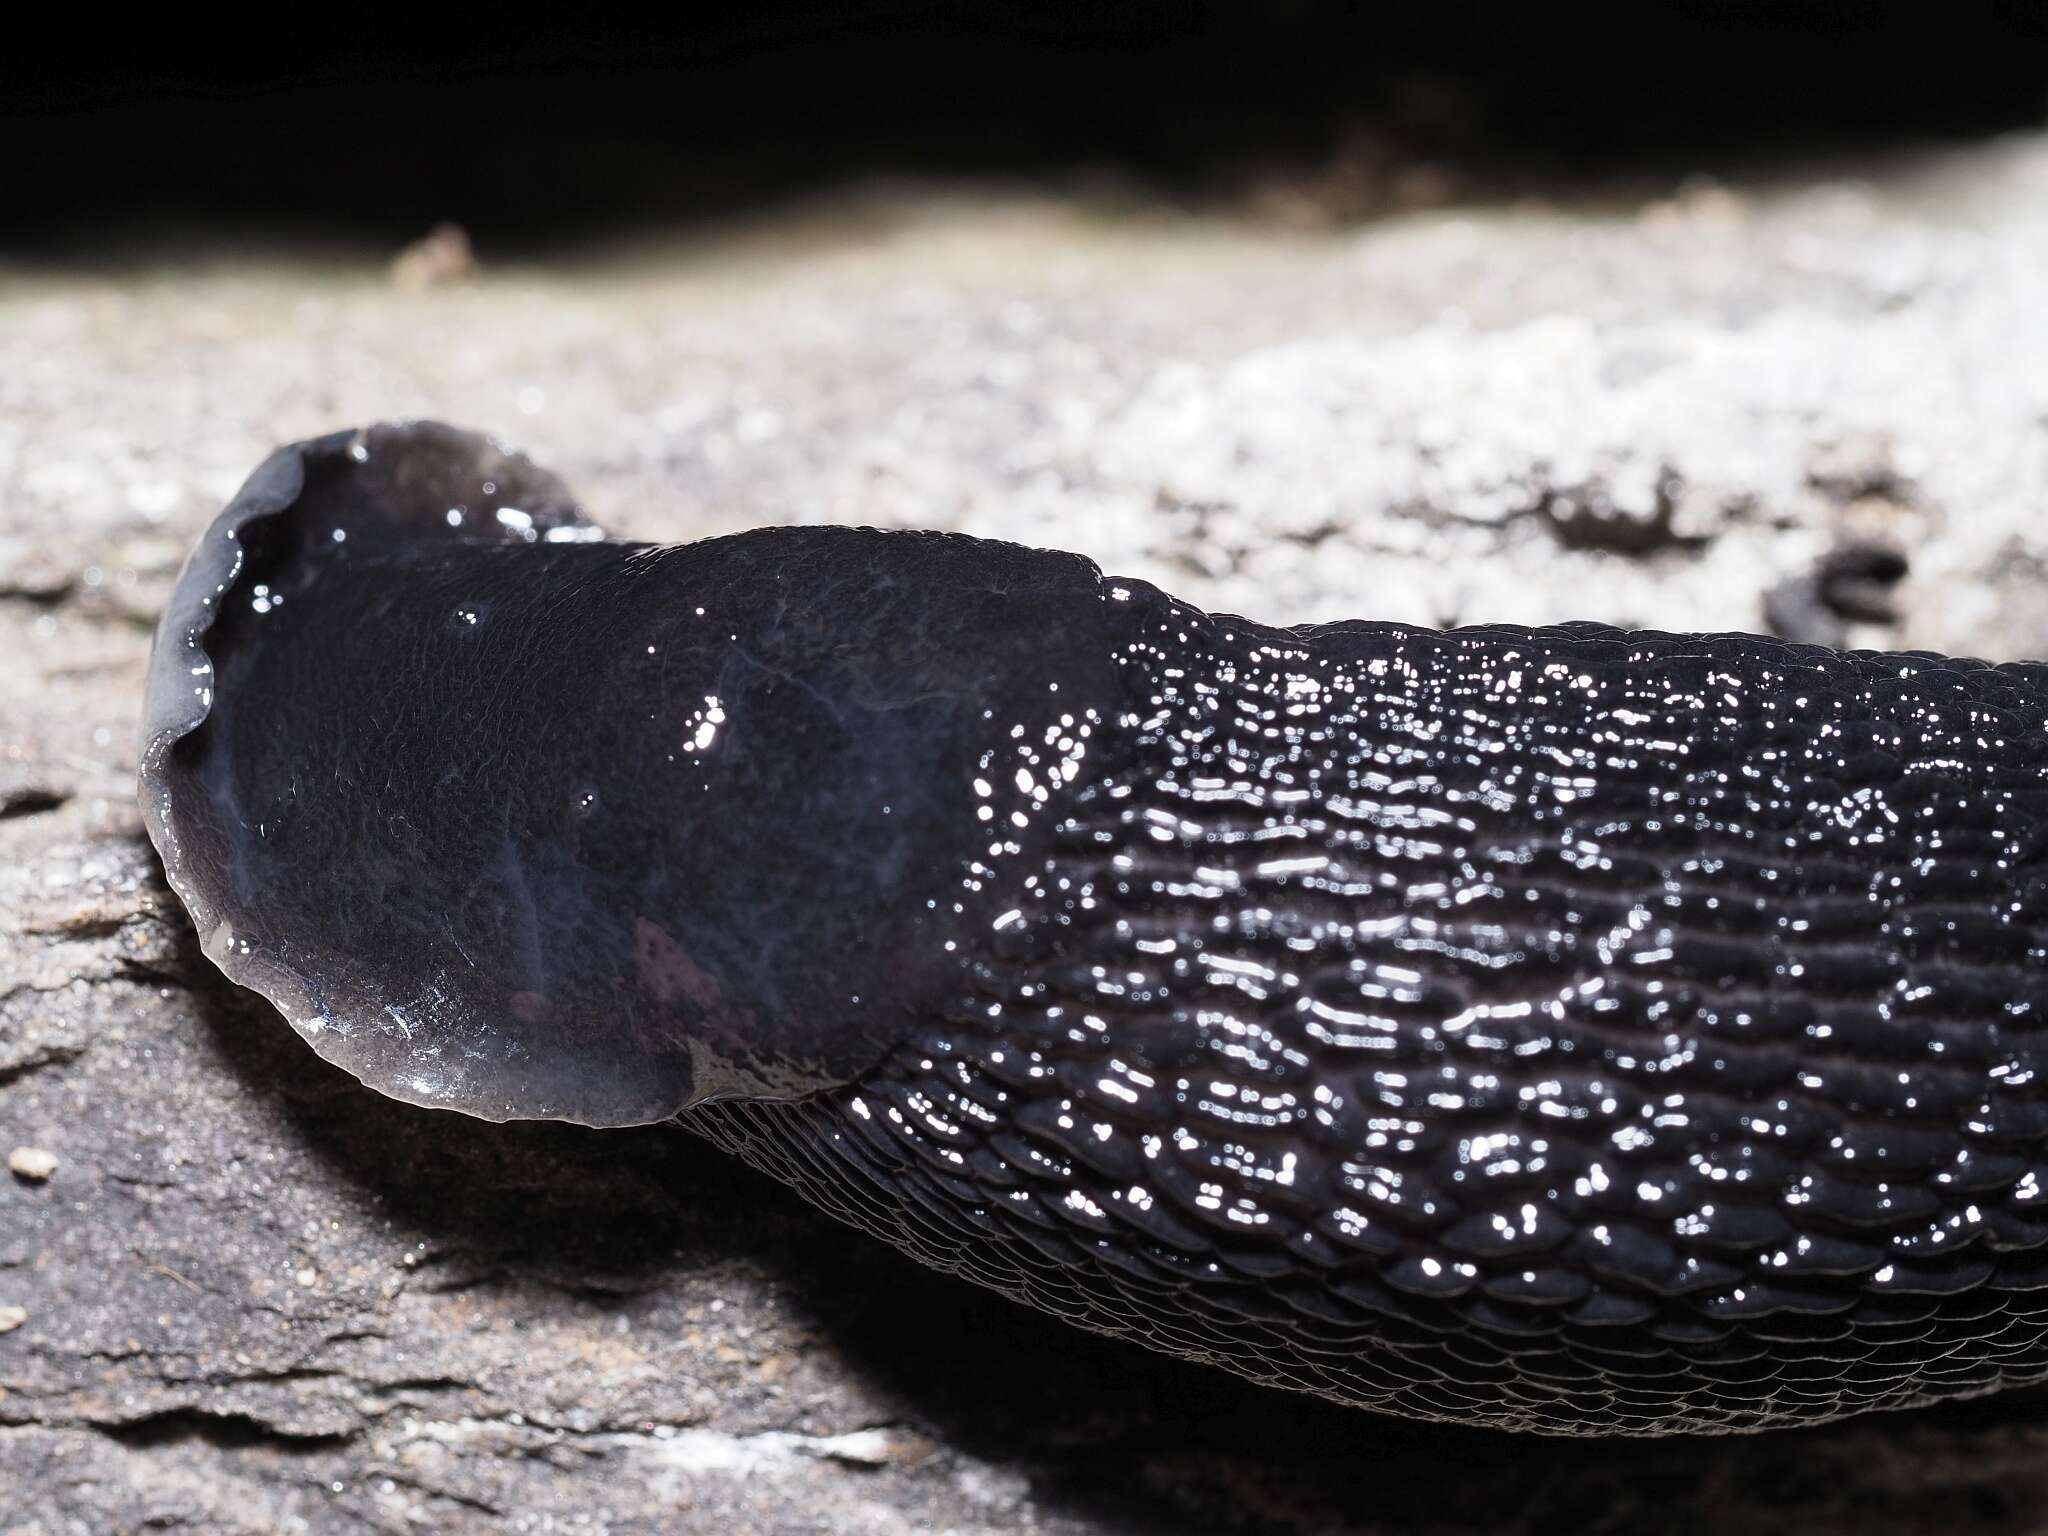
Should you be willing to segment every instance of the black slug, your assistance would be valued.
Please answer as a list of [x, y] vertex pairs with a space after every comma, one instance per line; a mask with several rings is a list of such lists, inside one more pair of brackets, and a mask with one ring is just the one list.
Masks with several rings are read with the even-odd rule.
[[1552, 1432], [1731, 1431], [1921, 1402], [2048, 1377], [2048, 966], [2048, 668], [1578, 626], [1433, 630], [1366, 622], [1283, 628], [1208, 613], [1074, 556], [936, 533], [781, 527], [671, 549], [604, 541], [552, 477], [468, 434], [425, 424], [326, 437], [275, 453], [200, 540], [159, 628], [146, 709], [141, 802], [172, 882], [221, 969], [270, 998], [316, 1050], [385, 1094], [477, 1115], [619, 1125], [674, 1118], [917, 1257], [1089, 1327], [1285, 1386], [1406, 1415]]

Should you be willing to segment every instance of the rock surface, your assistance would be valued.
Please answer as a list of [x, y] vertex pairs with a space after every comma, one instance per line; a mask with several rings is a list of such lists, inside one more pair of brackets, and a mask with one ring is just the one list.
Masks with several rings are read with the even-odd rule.
[[49, 1176], [0, 1180], [0, 1532], [812, 1531], [1741, 1532], [2040, 1529], [2048, 1503], [2048, 1404], [2029, 1395], [1747, 1440], [1562, 1444], [1413, 1426], [1274, 1394], [1081, 1334], [910, 1266], [677, 1133], [483, 1125], [381, 1101], [317, 1061], [263, 1004], [213, 975], [163, 883], [132, 803], [134, 724], [150, 625], [189, 538], [274, 442], [370, 419], [426, 413], [503, 432], [560, 471], [616, 533], [671, 541], [778, 519], [947, 527], [1075, 548], [1204, 603], [1269, 618], [1555, 619], [1759, 629], [1768, 597], [1851, 543], [1903, 553], [1904, 581], [1827, 619], [1854, 642], [2038, 657], [2048, 641], [2048, 137], [1785, 171], [1757, 185], [1563, 189], [1548, 202], [1456, 207], [1321, 231], [1040, 192], [883, 189], [680, 241], [401, 285], [374, 254], [192, 255], [80, 270], [0, 269], [0, 1146], [49, 1153]]

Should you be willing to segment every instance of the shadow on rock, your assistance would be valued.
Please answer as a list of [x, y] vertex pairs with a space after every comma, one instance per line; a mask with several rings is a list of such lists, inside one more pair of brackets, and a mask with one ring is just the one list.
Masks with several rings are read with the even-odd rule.
[[1886, 1531], [2003, 1531], [2048, 1493], [2041, 1448], [2048, 1440], [2048, 1396], [2032, 1392], [1762, 1435], [1644, 1441], [1554, 1439], [1404, 1421], [1273, 1389], [1076, 1330], [938, 1274], [911, 1267], [896, 1286], [818, 1298], [821, 1317], [840, 1352], [899, 1397], [943, 1444], [1014, 1467], [1029, 1479], [1040, 1503], [1114, 1514], [1121, 1529], [1177, 1532], [1227, 1520], [1235, 1529], [1284, 1531], [1481, 1530], [1553, 1535], [1608, 1531], [1731, 1532], [1799, 1526], [1802, 1531], [1848, 1529], [1875, 1517]]

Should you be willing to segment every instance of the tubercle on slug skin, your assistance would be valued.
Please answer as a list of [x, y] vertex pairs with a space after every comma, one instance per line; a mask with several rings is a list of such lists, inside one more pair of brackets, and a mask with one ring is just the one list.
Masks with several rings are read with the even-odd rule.
[[[2039, 1011], [2048, 1003], [2048, 673], [1928, 656], [1846, 655], [1743, 637], [1350, 624], [1283, 630], [1199, 611], [1073, 558], [937, 536], [780, 529], [659, 553], [525, 535], [489, 511], [488, 542], [289, 547], [256, 537], [208, 644], [220, 674], [205, 725], [154, 750], [145, 791], [212, 808], [152, 825], [196, 917], [235, 904], [270, 921], [251, 949], [322, 980], [315, 1045], [388, 1093], [480, 1111], [620, 1122], [670, 1113], [912, 1254], [1080, 1322], [1288, 1386], [1401, 1413], [1561, 1433], [1747, 1429], [1928, 1400], [2048, 1376], [2048, 1259]], [[371, 442], [420, 506], [447, 499], [443, 464], [497, 461], [400, 432]]]

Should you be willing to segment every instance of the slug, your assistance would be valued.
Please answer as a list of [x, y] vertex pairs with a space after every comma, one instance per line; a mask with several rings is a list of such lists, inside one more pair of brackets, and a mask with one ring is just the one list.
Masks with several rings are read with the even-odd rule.
[[147, 827], [213, 961], [270, 1000], [315, 1050], [387, 1096], [475, 1115], [615, 1126], [675, 1120], [921, 1260], [1082, 1325], [1274, 1384], [1402, 1415], [1561, 1434], [1750, 1430], [2048, 1378], [2048, 1110], [2048, 668], [1591, 627], [1426, 629], [1366, 621], [1279, 628], [1199, 609], [1076, 556], [945, 534], [786, 526], [670, 548], [606, 541], [555, 478], [477, 436], [423, 423], [333, 435], [275, 453], [199, 540], [162, 619], [150, 667], [140, 780]]

